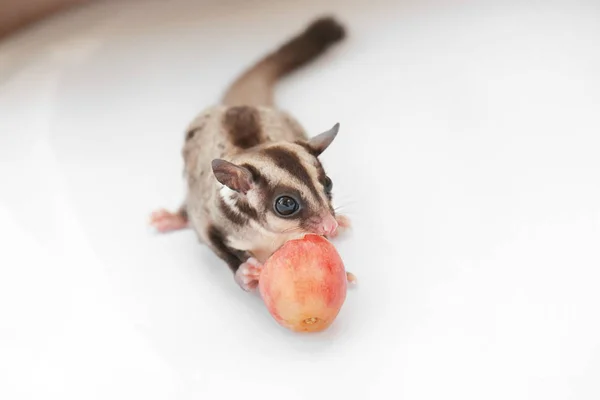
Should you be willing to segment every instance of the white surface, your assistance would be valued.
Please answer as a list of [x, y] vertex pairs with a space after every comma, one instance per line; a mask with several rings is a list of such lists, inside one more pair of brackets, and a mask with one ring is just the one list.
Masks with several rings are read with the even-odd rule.
[[[265, 399], [596, 399], [600, 398], [599, 244], [600, 234], [600, 9], [597, 4], [535, 2], [457, 3], [369, 1], [323, 3], [315, 0], [304, 2], [229, 1], [217, 5], [162, 2], [95, 6], [55, 19], [0, 47], [0, 236], [0, 399], [214, 399], [247, 397]], [[351, 292], [334, 328], [322, 335], [298, 336], [279, 329], [258, 299], [239, 290], [226, 267], [187, 231], [160, 237], [146, 229], [148, 212], [159, 206], [177, 207], [183, 193], [180, 150], [184, 128], [197, 111], [214, 102], [235, 73], [303, 27], [312, 17], [332, 9], [350, 28], [349, 41], [311, 67], [296, 74], [280, 86], [278, 100], [316, 134], [339, 120], [342, 133], [323, 157], [335, 183], [336, 196], [354, 220], [355, 231], [337, 246], [349, 269], [358, 275], [361, 287]]]

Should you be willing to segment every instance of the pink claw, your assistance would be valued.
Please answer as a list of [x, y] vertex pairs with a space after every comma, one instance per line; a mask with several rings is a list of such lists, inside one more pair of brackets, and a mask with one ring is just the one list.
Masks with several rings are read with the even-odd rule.
[[350, 220], [347, 216], [341, 215], [336, 215], [336, 219], [338, 226], [336, 230], [327, 236], [329, 238], [335, 238], [337, 237], [342, 233], [350, 229], [351, 225], [351, 221]]
[[346, 272], [348, 284], [349, 283], [353, 285], [356, 285], [357, 283], [357, 279], [355, 275], [350, 272]]

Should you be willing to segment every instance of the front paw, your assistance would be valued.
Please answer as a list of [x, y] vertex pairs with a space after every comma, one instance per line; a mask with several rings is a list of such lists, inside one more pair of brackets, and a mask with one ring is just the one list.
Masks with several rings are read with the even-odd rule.
[[235, 280], [242, 289], [246, 291], [254, 291], [258, 287], [259, 279], [263, 266], [259, 261], [252, 257], [251, 257], [245, 261], [247, 262], [242, 263], [239, 267], [235, 274]]
[[349, 218], [347, 216], [343, 215], [336, 215], [336, 220], [338, 224], [337, 228], [332, 234], [328, 235], [328, 238], [335, 238], [337, 237], [351, 228], [351, 222]]

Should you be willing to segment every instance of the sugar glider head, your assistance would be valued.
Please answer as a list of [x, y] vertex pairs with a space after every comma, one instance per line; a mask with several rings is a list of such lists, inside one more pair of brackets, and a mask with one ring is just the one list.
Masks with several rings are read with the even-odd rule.
[[327, 175], [318, 157], [326, 150], [336, 137], [339, 129], [339, 123], [332, 128], [306, 141], [269, 143], [243, 153], [230, 160], [216, 159], [212, 161], [212, 170], [217, 181], [223, 185], [220, 191], [219, 206], [225, 217], [240, 225], [249, 223], [258, 224], [262, 229], [274, 233], [311, 233], [326, 235], [333, 233], [337, 227], [334, 210], [332, 206], [332, 181]]

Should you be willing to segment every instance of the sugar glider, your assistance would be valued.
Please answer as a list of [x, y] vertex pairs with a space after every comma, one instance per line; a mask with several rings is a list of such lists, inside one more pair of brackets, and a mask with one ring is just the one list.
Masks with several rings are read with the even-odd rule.
[[[349, 227], [349, 219], [336, 213], [332, 205], [332, 181], [327, 175], [318, 157], [326, 150], [338, 133], [339, 124], [311, 138], [292, 116], [276, 107], [274, 103], [274, 87], [280, 78], [313, 60], [345, 37], [345, 29], [334, 18], [324, 17], [314, 21], [302, 32], [269, 54], [239, 76], [225, 92], [220, 103], [201, 112], [187, 127], [182, 151], [187, 190], [183, 204], [176, 213], [161, 209], [151, 214], [151, 223], [160, 233], [189, 227], [193, 229], [200, 240], [231, 268], [236, 282], [246, 291], [256, 289], [263, 262], [286, 241], [311, 233], [332, 237], [338, 235], [338, 230]], [[353, 274], [348, 274], [349, 280], [354, 280]]]

